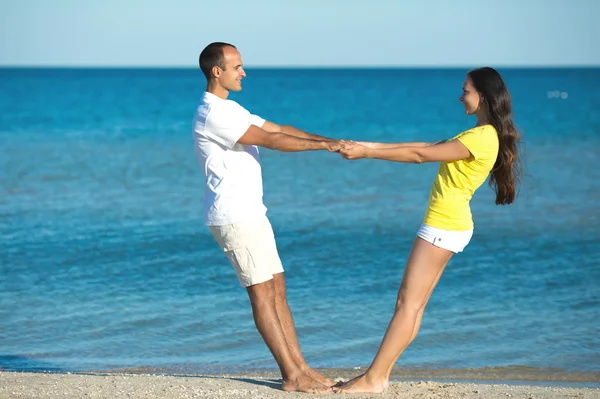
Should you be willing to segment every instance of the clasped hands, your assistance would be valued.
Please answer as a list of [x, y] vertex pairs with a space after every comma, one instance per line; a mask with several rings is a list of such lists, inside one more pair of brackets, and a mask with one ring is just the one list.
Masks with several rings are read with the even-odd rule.
[[357, 142], [350, 140], [337, 140], [329, 142], [329, 146], [328, 150], [331, 152], [336, 152], [340, 153], [343, 158], [350, 160], [354, 160], [363, 158], [367, 157], [367, 151], [371, 146], [372, 143], [362, 142]]

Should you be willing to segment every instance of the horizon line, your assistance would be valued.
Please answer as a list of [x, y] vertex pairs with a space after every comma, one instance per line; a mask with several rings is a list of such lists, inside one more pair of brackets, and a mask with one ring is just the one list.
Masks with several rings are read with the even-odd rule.
[[[288, 69], [293, 70], [304, 69], [309, 70], [362, 69], [371, 69], [375, 70], [388, 69], [467, 69], [476, 68], [484, 66], [491, 66], [495, 68], [510, 69], [596, 69], [600, 68], [600, 64], [553, 64], [547, 65], [539, 64], [524, 65], [512, 64], [496, 65], [492, 64], [480, 65], [418, 65], [413, 65], [244, 65], [245, 68], [254, 69]], [[199, 70], [199, 66], [159, 65], [62, 65], [58, 64], [54, 65], [19, 64], [11, 65], [4, 65], [0, 64], [0, 69], [167, 69], [190, 70]]]

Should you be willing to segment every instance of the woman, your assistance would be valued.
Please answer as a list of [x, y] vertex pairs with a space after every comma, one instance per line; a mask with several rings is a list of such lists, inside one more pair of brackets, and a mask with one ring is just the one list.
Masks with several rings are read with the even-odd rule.
[[423, 143], [349, 143], [340, 151], [343, 157], [350, 160], [369, 158], [408, 163], [441, 162], [440, 166], [430, 194], [428, 207], [423, 224], [418, 231], [409, 256], [398, 294], [395, 312], [375, 358], [366, 373], [336, 388], [336, 392], [353, 393], [380, 393], [387, 389], [390, 371], [401, 354], [417, 335], [425, 306], [446, 265], [454, 253], [461, 252], [469, 242], [473, 233], [473, 224], [469, 202], [476, 189], [490, 176], [490, 184], [496, 191], [496, 205], [506, 205], [513, 202], [520, 175], [520, 164], [517, 151], [519, 136], [512, 121], [511, 98], [506, 86], [498, 72], [486, 66], [469, 72], [464, 82], [461, 99], [467, 115], [475, 115], [477, 119], [475, 127], [460, 134], [450, 140], [433, 144]]

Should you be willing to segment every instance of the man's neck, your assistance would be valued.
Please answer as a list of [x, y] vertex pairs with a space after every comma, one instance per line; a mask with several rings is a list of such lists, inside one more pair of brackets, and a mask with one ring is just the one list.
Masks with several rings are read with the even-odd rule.
[[226, 100], [229, 94], [229, 90], [226, 89], [210, 81], [207, 85], [206, 91], [224, 100]]

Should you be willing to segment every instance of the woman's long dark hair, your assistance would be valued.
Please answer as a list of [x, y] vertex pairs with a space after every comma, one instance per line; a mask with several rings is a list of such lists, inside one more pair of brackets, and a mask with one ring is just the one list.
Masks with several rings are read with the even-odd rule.
[[487, 112], [488, 122], [496, 129], [499, 140], [499, 150], [496, 162], [492, 170], [489, 183], [494, 189], [496, 193], [496, 205], [502, 205], [511, 204], [515, 198], [521, 175], [521, 163], [518, 151], [520, 136], [514, 125], [512, 111], [512, 104], [510, 95], [506, 85], [499, 73], [490, 66], [469, 71], [468, 75], [479, 94]]

